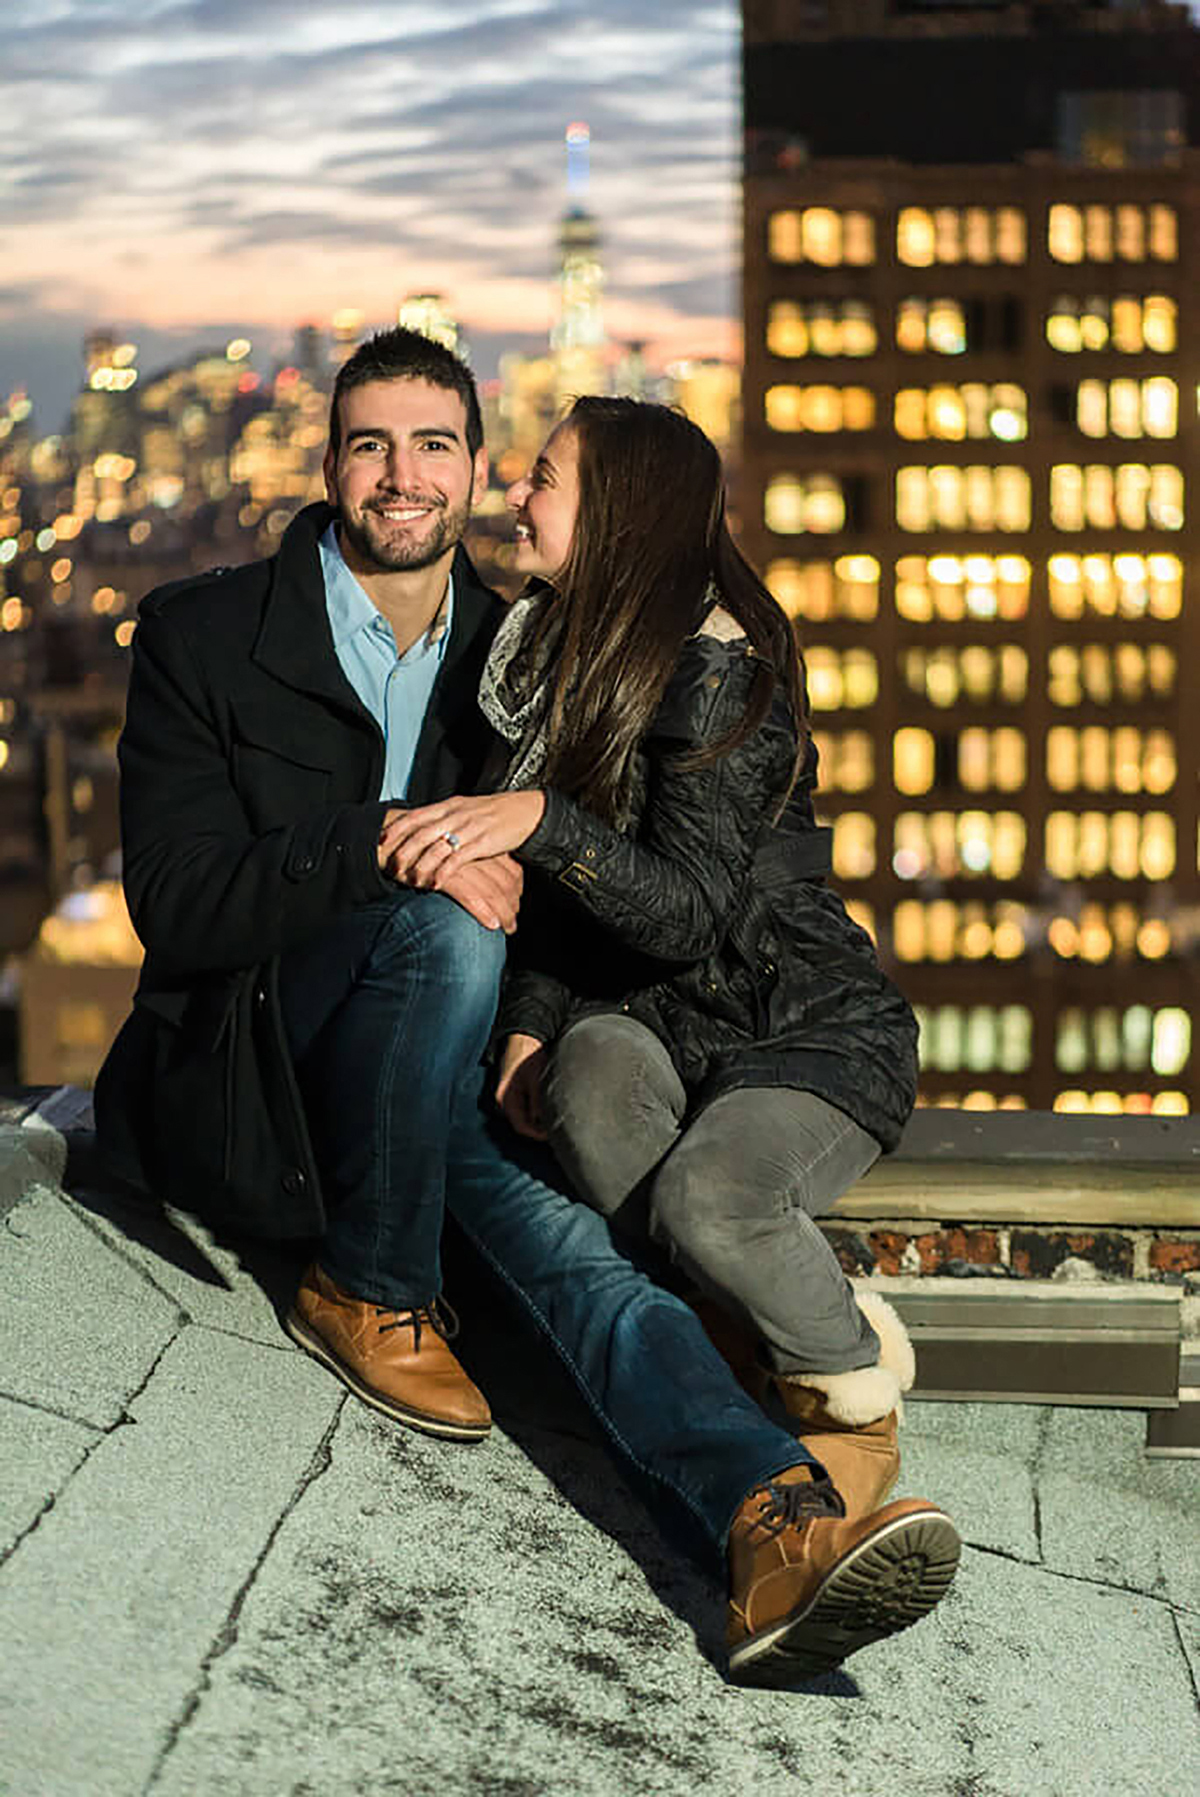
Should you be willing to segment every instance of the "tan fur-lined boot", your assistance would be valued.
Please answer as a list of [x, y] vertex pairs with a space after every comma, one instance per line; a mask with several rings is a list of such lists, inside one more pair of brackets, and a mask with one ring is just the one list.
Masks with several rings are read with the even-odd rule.
[[776, 1385], [801, 1445], [823, 1464], [843, 1501], [848, 1520], [875, 1512], [895, 1486], [901, 1464], [896, 1435], [903, 1412], [901, 1393], [912, 1388], [916, 1364], [910, 1338], [894, 1308], [875, 1291], [857, 1292], [857, 1303], [881, 1341], [881, 1355], [878, 1365], [839, 1374], [795, 1373], [774, 1376]]

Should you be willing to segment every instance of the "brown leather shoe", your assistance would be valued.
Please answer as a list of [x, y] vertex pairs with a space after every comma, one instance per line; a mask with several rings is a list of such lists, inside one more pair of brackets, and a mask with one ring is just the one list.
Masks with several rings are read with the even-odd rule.
[[911, 1499], [889, 1505], [868, 1517], [851, 1520], [831, 1515], [826, 1486], [814, 1481], [809, 1467], [797, 1465], [751, 1493], [739, 1509], [730, 1534], [729, 1668], [731, 1675], [810, 1676], [830, 1670], [856, 1650], [911, 1625], [936, 1606], [953, 1579], [960, 1552], [959, 1537], [947, 1515], [926, 1500]]
[[854, 1425], [832, 1417], [820, 1392], [791, 1380], [777, 1379], [777, 1387], [795, 1433], [802, 1446], [822, 1464], [843, 1501], [847, 1520], [854, 1520], [875, 1512], [893, 1490], [899, 1474], [900, 1456], [897, 1441], [898, 1414], [895, 1409], [876, 1421]]
[[465, 1441], [482, 1439], [492, 1426], [488, 1402], [462, 1369], [446, 1342], [458, 1330], [456, 1320], [448, 1323], [439, 1302], [412, 1310], [395, 1310], [353, 1297], [341, 1289], [314, 1261], [303, 1276], [285, 1326], [293, 1339], [328, 1367], [364, 1402], [417, 1430]]

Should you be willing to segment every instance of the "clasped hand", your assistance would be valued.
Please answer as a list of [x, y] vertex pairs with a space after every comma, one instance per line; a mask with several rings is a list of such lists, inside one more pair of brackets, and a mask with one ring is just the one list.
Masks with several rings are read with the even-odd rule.
[[452, 798], [414, 809], [392, 808], [386, 814], [377, 849], [378, 866], [400, 884], [440, 891], [459, 904], [485, 928], [514, 932], [523, 883], [523, 871], [508, 851], [524, 842], [536, 827], [544, 810], [544, 795], [534, 791]]
[[380, 839], [380, 863], [400, 883], [426, 889], [444, 890], [447, 881], [468, 864], [513, 852], [527, 841], [541, 821], [546, 801], [540, 788], [474, 796], [454, 796], [425, 806], [390, 812]]

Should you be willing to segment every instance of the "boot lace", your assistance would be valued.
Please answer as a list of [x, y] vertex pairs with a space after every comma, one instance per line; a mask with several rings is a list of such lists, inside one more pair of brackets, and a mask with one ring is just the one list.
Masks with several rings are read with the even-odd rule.
[[784, 1485], [769, 1482], [762, 1487], [762, 1501], [757, 1519], [758, 1524], [769, 1536], [775, 1536], [811, 1517], [840, 1517], [845, 1515], [844, 1503], [826, 1474], [809, 1481]]
[[413, 1331], [413, 1350], [419, 1352], [422, 1329], [427, 1326], [449, 1343], [459, 1334], [460, 1324], [456, 1313], [446, 1299], [440, 1296], [433, 1299], [429, 1305], [401, 1311], [390, 1307], [374, 1306], [376, 1317], [389, 1319], [378, 1323], [378, 1332], [382, 1334], [394, 1329], [411, 1327]]

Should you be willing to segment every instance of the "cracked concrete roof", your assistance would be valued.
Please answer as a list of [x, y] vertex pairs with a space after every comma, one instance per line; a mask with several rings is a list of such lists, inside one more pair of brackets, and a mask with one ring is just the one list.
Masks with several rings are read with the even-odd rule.
[[63, 1191], [61, 1138], [0, 1127], [0, 1641], [0, 1791], [11, 1797], [346, 1797], [392, 1788], [440, 1797], [674, 1797], [798, 1786], [857, 1797], [1177, 1797], [1200, 1788], [1200, 1473], [1195, 1462], [1145, 1462], [1141, 1413], [992, 1404], [910, 1404], [900, 1492], [933, 1496], [955, 1515], [967, 1545], [951, 1596], [919, 1627], [854, 1656], [838, 1674], [785, 1691], [731, 1688], [721, 1675], [722, 1594], [658, 1532], [623, 1484], [561, 1376], [475, 1289], [460, 1290], [466, 1359], [487, 1386], [499, 1423], [488, 1443], [470, 1448], [408, 1433], [365, 1409], [283, 1336], [276, 1316], [298, 1269], [286, 1255], [258, 1250], [243, 1260], [182, 1217], [144, 1210], [91, 1190]]

